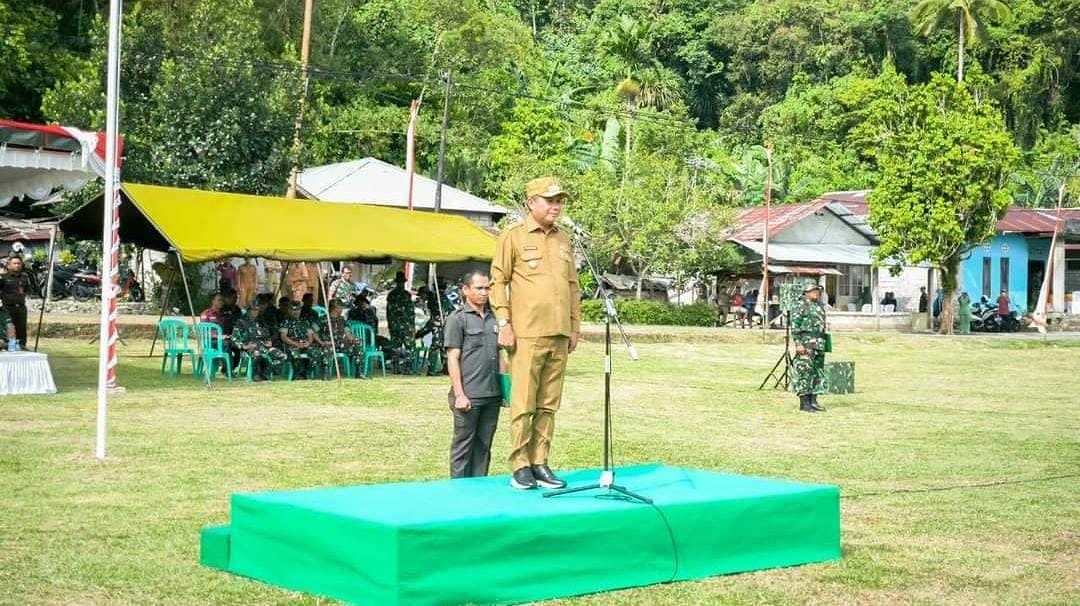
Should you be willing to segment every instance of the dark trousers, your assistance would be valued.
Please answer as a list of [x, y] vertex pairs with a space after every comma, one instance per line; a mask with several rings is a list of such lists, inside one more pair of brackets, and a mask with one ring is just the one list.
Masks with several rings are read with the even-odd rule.
[[473, 400], [473, 406], [467, 413], [450, 406], [454, 421], [453, 434], [450, 450], [450, 476], [454, 478], [486, 476], [489, 469], [492, 441], [496, 430], [501, 408], [500, 404], [501, 398], [494, 398], [487, 400]]
[[26, 350], [27, 338], [27, 309], [25, 304], [20, 305], [16, 304], [9, 304], [4, 306], [8, 313], [15, 328], [16, 337], [22, 349]]

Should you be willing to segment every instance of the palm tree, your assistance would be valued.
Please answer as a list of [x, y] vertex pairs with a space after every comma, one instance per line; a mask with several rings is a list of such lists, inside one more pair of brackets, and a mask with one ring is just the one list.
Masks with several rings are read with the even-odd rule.
[[958, 82], [963, 80], [963, 76], [965, 49], [985, 39], [986, 34], [985, 23], [992, 21], [1001, 21], [1011, 17], [1011, 12], [1007, 5], [999, 0], [922, 0], [911, 10], [910, 19], [922, 35], [928, 35], [939, 27], [955, 20], [958, 25], [959, 40], [958, 49]]

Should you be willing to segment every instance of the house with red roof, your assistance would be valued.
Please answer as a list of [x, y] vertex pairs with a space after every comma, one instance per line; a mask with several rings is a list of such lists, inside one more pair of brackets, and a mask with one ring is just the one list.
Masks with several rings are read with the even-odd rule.
[[[881, 314], [880, 301], [896, 299], [895, 311], [918, 312], [920, 291], [930, 283], [930, 267], [904, 267], [897, 276], [873, 267], [872, 258], [879, 241], [868, 221], [867, 191], [828, 192], [808, 203], [772, 207], [767, 226], [765, 207], [741, 209], [727, 237], [741, 248], [747, 261], [739, 277], [750, 280], [761, 279], [767, 229], [770, 291], [776, 293], [780, 284], [800, 276], [810, 276], [825, 286], [826, 298], [834, 309], [845, 312]], [[988, 242], [970, 250], [962, 265], [961, 287], [975, 301], [984, 295], [993, 300], [1003, 288], [1009, 293], [1014, 309], [1022, 313], [1033, 310], [1045, 272], [1055, 225], [1061, 226], [1051, 270], [1051, 309], [1065, 312], [1072, 304], [1070, 292], [1080, 290], [1080, 209], [1063, 210], [1060, 224], [1054, 210], [1011, 208], [997, 226], [998, 233]]]

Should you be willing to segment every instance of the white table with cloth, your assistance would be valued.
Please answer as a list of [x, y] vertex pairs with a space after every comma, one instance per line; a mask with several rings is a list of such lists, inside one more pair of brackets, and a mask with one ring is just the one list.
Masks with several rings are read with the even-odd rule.
[[46, 354], [26, 351], [17, 352], [0, 352], [0, 395], [49, 394], [57, 392]]

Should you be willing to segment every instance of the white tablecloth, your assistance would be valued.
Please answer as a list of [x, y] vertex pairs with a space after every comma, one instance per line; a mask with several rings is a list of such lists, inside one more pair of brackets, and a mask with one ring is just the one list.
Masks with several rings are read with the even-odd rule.
[[22, 352], [0, 352], [0, 395], [39, 394], [50, 394], [56, 392], [56, 388], [46, 354], [41, 353], [21, 351]]

